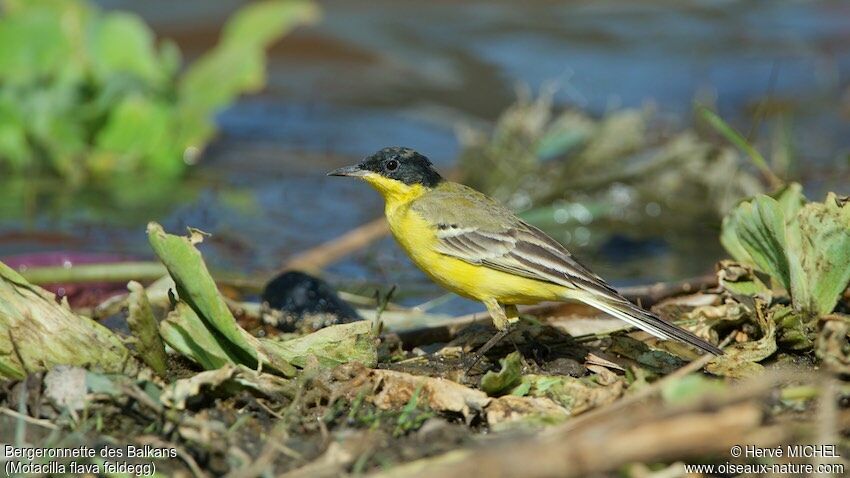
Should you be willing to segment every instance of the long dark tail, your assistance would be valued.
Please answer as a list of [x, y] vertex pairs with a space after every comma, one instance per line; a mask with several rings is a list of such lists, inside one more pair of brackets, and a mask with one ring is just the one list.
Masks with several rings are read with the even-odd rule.
[[717, 355], [723, 355], [723, 351], [718, 347], [700, 338], [694, 334], [682, 328], [663, 320], [655, 314], [642, 309], [621, 297], [615, 296], [602, 297], [592, 293], [587, 293], [576, 296], [575, 298], [618, 318], [661, 339], [670, 340], [676, 340], [688, 344], [705, 352]]

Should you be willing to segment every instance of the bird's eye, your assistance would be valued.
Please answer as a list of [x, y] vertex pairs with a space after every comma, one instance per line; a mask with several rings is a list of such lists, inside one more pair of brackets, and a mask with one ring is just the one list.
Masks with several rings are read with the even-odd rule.
[[399, 163], [396, 159], [392, 159], [388, 161], [387, 162], [385, 166], [386, 170], [390, 171], [394, 171], [399, 168]]

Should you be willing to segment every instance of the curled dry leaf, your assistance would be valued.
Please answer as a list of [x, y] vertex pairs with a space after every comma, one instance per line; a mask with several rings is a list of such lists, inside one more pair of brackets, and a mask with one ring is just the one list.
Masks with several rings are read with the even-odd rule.
[[767, 307], [763, 302], [756, 300], [755, 315], [761, 334], [761, 339], [732, 345], [724, 349], [725, 354], [715, 358], [704, 368], [709, 372], [716, 375], [739, 378], [755, 375], [763, 371], [763, 367], [757, 363], [769, 357], [777, 351], [776, 334], [776, 324], [768, 315]]
[[699, 307], [684, 315], [682, 321], [689, 324], [688, 329], [700, 337], [715, 343], [718, 343], [718, 335], [716, 329], [722, 326], [736, 324], [744, 321], [750, 314], [747, 308], [741, 304], [736, 302], [727, 302], [720, 305], [703, 306]]
[[562, 376], [525, 375], [522, 383], [512, 393], [526, 395], [530, 397], [546, 397], [562, 407], [571, 415], [576, 415], [597, 407], [612, 403], [623, 394], [627, 385], [622, 378], [602, 367], [597, 367], [605, 371], [600, 375], [578, 378]]
[[677, 356], [663, 350], [654, 349], [642, 341], [637, 340], [628, 336], [613, 336], [611, 345], [607, 352], [615, 353], [633, 360], [657, 373], [668, 374], [682, 367], [685, 362]]
[[189, 378], [178, 380], [166, 388], [160, 396], [160, 401], [166, 406], [177, 409], [185, 409], [187, 401], [202, 394], [204, 389], [208, 390], [223, 387], [232, 387], [236, 389], [246, 388], [267, 396], [272, 396], [282, 394], [290, 394], [293, 387], [292, 383], [279, 377], [269, 374], [260, 373], [243, 366], [228, 364], [219, 369], [201, 372]]
[[758, 296], [765, 301], [769, 302], [772, 296], [770, 288], [759, 279], [751, 266], [728, 260], [719, 262], [717, 269], [717, 276], [719, 285], [727, 292], [737, 299], [747, 300], [752, 303], [752, 296]]
[[418, 401], [433, 411], [461, 414], [468, 423], [476, 416], [484, 417], [491, 426], [503, 423], [524, 420], [558, 421], [569, 415], [567, 411], [548, 398], [536, 397], [504, 396], [497, 398], [488, 397], [486, 393], [465, 386], [447, 379], [414, 375], [397, 371], [369, 369], [359, 364], [345, 365], [348, 369], [342, 375], [351, 377], [345, 386], [347, 390], [344, 394], [352, 399], [366, 387], [375, 393], [368, 398], [377, 408], [388, 410], [403, 408], [418, 393]]
[[176, 381], [164, 390], [160, 398], [161, 402], [167, 406], [178, 409], [185, 409], [186, 401], [191, 398], [200, 395], [202, 388], [215, 388], [231, 378], [236, 372], [236, 367], [228, 364], [219, 369], [201, 372], [188, 378]]
[[491, 400], [484, 392], [470, 388], [446, 379], [411, 375], [406, 373], [387, 370], [367, 370], [368, 378], [374, 385], [376, 392], [372, 400], [373, 404], [382, 409], [398, 409], [408, 403], [415, 393], [420, 390], [420, 399], [434, 411], [459, 413], [469, 420], [476, 414], [481, 413]]
[[486, 417], [488, 424], [504, 426], [511, 423], [524, 422], [547, 424], [557, 423], [566, 420], [570, 415], [568, 411], [549, 398], [541, 397], [525, 397], [510, 395], [506, 395], [493, 400], [486, 408]]
[[513, 352], [499, 361], [502, 369], [498, 372], [489, 371], [482, 377], [480, 387], [482, 391], [492, 396], [496, 396], [508, 392], [522, 381], [521, 371], [522, 365], [522, 360], [519, 352]]

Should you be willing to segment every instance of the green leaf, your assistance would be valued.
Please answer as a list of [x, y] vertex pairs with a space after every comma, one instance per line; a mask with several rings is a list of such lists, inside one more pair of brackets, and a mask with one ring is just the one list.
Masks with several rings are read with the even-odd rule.
[[29, 373], [48, 369], [56, 365], [95, 366], [109, 372], [122, 372], [132, 376], [139, 371], [139, 366], [131, 356], [119, 337], [93, 320], [74, 314], [66, 304], [58, 305], [53, 294], [29, 283], [15, 271], [0, 262], [0, 378], [22, 378]]
[[162, 340], [158, 330], [158, 325], [143, 285], [131, 280], [127, 286], [130, 291], [129, 300], [129, 311], [127, 322], [130, 329], [137, 338], [136, 349], [140, 358], [158, 374], [164, 377], [167, 367], [167, 358]]
[[521, 383], [522, 379], [521, 371], [522, 361], [520, 354], [517, 352], [512, 352], [500, 361], [501, 370], [498, 372], [489, 371], [482, 377], [480, 386], [481, 390], [491, 396], [495, 396], [503, 394]]
[[253, 369], [257, 369], [259, 364], [288, 376], [294, 375], [295, 369], [279, 354], [267, 349], [260, 340], [252, 336], [239, 326], [220, 293], [199, 252], [194, 246], [194, 242], [200, 242], [201, 233], [193, 230], [191, 238], [166, 234], [159, 224], [151, 223], [147, 226], [149, 242], [175, 282], [180, 299], [192, 308], [227, 357], [231, 358], [235, 363], [243, 364]]
[[788, 229], [789, 256], [791, 265], [791, 293], [796, 310], [809, 311], [818, 315], [826, 315], [834, 310], [840, 296], [850, 281], [850, 205], [845, 201], [841, 201], [834, 193], [830, 193], [824, 203], [811, 203], [802, 208]]
[[785, 254], [786, 246], [785, 216], [779, 202], [769, 196], [759, 195], [752, 200], [742, 203], [724, 219], [721, 234], [721, 242], [730, 254], [739, 262], [750, 263], [773, 277], [787, 290], [791, 290], [790, 284], [791, 280], [788, 260]]
[[231, 356], [232, 346], [222, 337], [211, 332], [193, 309], [184, 302], [179, 302], [160, 325], [160, 333], [164, 341], [179, 353], [197, 363], [207, 370], [215, 370], [225, 365], [238, 363], [238, 357]]
[[16, 84], [25, 84], [58, 74], [72, 56], [71, 40], [62, 26], [63, 8], [49, 8], [35, 1], [33, 6], [0, 16], [0, 54], [0, 79]]
[[157, 54], [154, 47], [154, 36], [151, 30], [137, 15], [123, 12], [109, 12], [93, 23], [90, 35], [90, 51], [94, 71], [101, 78], [119, 74], [131, 74], [154, 85], [159, 85], [166, 79], [163, 68], [159, 64]]
[[266, 339], [260, 339], [266, 347], [296, 366], [303, 368], [307, 365], [308, 358], [315, 357], [321, 366], [332, 367], [345, 363], [354, 362], [359, 362], [369, 367], [374, 367], [377, 362], [377, 346], [375, 338], [372, 334], [372, 323], [368, 321], [359, 321], [350, 323], [328, 326], [305, 336], [281, 342], [276, 340]]
[[210, 120], [217, 111], [233, 101], [238, 95], [258, 90], [264, 86], [265, 70], [264, 50], [274, 41], [299, 24], [312, 21], [319, 15], [314, 3], [299, 0], [289, 1], [276, 1], [251, 2], [235, 14], [225, 27], [221, 40], [215, 48], [194, 62], [180, 78], [178, 86], [178, 99], [180, 120], [179, 139], [178, 143], [184, 147], [202, 147], [214, 133], [214, 126]]
[[765, 159], [760, 152], [756, 149], [740, 134], [736, 131], [714, 112], [703, 106], [699, 106], [698, 110], [700, 114], [710, 125], [730, 142], [746, 154], [750, 158], [753, 163], [771, 183], [777, 185], [782, 184], [782, 181], [773, 173]]
[[304, 0], [268, 0], [254, 2], [235, 13], [224, 27], [221, 41], [226, 46], [241, 49], [263, 49], [300, 24], [312, 22], [318, 18], [319, 12], [315, 4]]
[[122, 175], [153, 176], [154, 180], [177, 177], [185, 170], [185, 158], [195, 159], [215, 133], [215, 114], [242, 94], [261, 89], [265, 83], [265, 49], [294, 26], [317, 17], [317, 7], [307, 0], [273, 0], [250, 3], [234, 14], [223, 31], [219, 44], [177, 78], [182, 66], [180, 53], [174, 42], [158, 41], [150, 28], [136, 14], [117, 11], [103, 12], [88, 0], [4, 0], [0, 17], [0, 120], [0, 167], [9, 172], [50, 172], [75, 185], [87, 180], [105, 184]]
[[794, 182], [788, 184], [776, 192], [771, 194], [771, 197], [775, 198], [779, 204], [782, 210], [786, 220], [794, 217], [807, 202], [802, 190], [802, 186], [798, 183]]
[[126, 98], [114, 107], [104, 127], [95, 138], [96, 150], [92, 161], [95, 172], [104, 175], [119, 173], [137, 173], [149, 168], [156, 173], [166, 176], [172, 176], [181, 171], [185, 166], [179, 150], [174, 144], [172, 117], [174, 113], [171, 105], [135, 95]]

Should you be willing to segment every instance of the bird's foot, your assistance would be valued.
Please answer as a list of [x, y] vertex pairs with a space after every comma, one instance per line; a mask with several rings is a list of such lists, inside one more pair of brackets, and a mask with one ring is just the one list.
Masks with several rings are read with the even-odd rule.
[[476, 366], [489, 350], [499, 342], [511, 331], [510, 323], [507, 327], [499, 331], [492, 337], [481, 347], [477, 351], [473, 352], [471, 363], [466, 368], [465, 373], [468, 374], [471, 369]]

